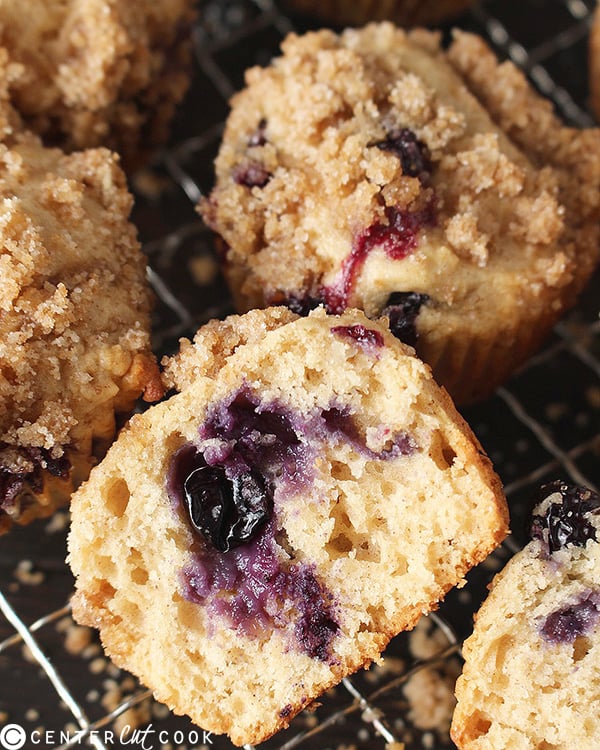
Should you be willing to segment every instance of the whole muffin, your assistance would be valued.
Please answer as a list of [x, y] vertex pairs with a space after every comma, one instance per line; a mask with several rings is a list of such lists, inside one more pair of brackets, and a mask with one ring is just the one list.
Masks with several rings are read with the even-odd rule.
[[165, 362], [167, 385], [181, 392], [132, 419], [73, 500], [69, 561], [77, 580], [72, 612], [80, 622], [98, 627], [107, 654], [153, 689], [157, 698], [211, 732], [228, 733], [236, 744], [257, 743], [272, 735], [318, 695], [350, 673], [378, 658], [393, 634], [411, 627], [503, 539], [507, 530], [507, 509], [498, 478], [446, 393], [434, 383], [429, 369], [392, 335], [382, 321], [371, 321], [356, 309], [334, 317], [320, 310], [302, 318], [281, 307], [212, 322], [200, 329], [193, 343], [183, 340], [181, 354]]
[[146, 153], [164, 140], [176, 105], [187, 90], [191, 43], [189, 31], [193, 0], [181, 0], [24, 0], [18, 3], [7, 0], [0, 0], [0, 47], [5, 49], [10, 61], [19, 64], [20, 73], [10, 86], [12, 102], [30, 129], [43, 136], [45, 142], [69, 150], [103, 145], [119, 151], [128, 166], [137, 165]]
[[206, 222], [220, 235], [225, 270], [238, 310], [278, 303], [302, 313], [322, 302], [334, 314], [348, 307], [361, 307], [371, 318], [387, 313], [393, 330], [433, 367], [434, 374], [458, 402], [486, 397], [539, 345], [562, 312], [572, 305], [600, 258], [600, 130], [580, 131], [564, 127], [511, 63], [500, 64], [479, 37], [457, 32], [448, 53], [439, 48], [437, 36], [421, 30], [408, 34], [387, 23], [335, 35], [329, 30], [286, 38], [282, 55], [266, 68], [247, 71], [247, 88], [235, 96], [216, 165], [216, 187], [199, 207]]
[[390, 20], [402, 26], [435, 24], [457, 15], [473, 4], [475, 0], [356, 0], [352, 2], [341, 0], [287, 0], [286, 4], [290, 9], [305, 13], [312, 14], [329, 23], [344, 25], [362, 25], [370, 21]]
[[533, 518], [532, 541], [509, 562], [504, 570], [495, 577], [488, 598], [477, 615], [474, 633], [464, 644], [465, 667], [456, 685], [457, 706], [452, 723], [452, 736], [460, 750], [538, 750], [543, 747], [558, 750], [596, 750], [600, 734], [600, 699], [597, 689], [600, 677], [600, 496], [586, 488], [570, 486], [559, 481], [544, 487]]
[[163, 392], [157, 365], [150, 349], [150, 297], [145, 278], [146, 265], [133, 226], [128, 220], [132, 200], [114, 154], [102, 149], [66, 155], [56, 149], [45, 149], [34, 135], [7, 136], [7, 143], [0, 144], [0, 533], [14, 522], [22, 523], [49, 512], [68, 499], [73, 488], [87, 476], [96, 455], [101, 455], [114, 435], [116, 414], [128, 412], [142, 392], [152, 401]]

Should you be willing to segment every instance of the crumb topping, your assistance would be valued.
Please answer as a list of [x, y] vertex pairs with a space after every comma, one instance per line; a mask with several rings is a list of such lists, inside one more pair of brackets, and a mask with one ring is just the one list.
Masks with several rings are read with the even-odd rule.
[[145, 263], [132, 225], [127, 221], [132, 201], [114, 156], [104, 149], [66, 156], [55, 150], [42, 148], [34, 137], [20, 136], [11, 146], [0, 145], [0, 387], [0, 445], [4, 467], [15, 465], [6, 446], [43, 448], [60, 457], [67, 445], [89, 453], [92, 438], [107, 439], [114, 429], [114, 410], [127, 410], [147, 385], [157, 393], [157, 371], [150, 352], [149, 331], [149, 299], [145, 281]]

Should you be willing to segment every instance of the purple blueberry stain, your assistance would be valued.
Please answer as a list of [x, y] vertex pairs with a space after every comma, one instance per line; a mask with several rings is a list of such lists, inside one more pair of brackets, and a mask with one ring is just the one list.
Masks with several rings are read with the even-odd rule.
[[388, 460], [397, 458], [401, 456], [411, 456], [418, 450], [418, 446], [413, 437], [403, 430], [391, 431], [387, 428], [380, 429], [381, 433], [386, 435], [386, 446], [377, 452], [367, 446], [365, 438], [361, 435], [353, 415], [346, 409], [333, 406], [323, 411], [322, 416], [327, 432], [350, 443], [362, 454], [373, 460]]
[[393, 292], [388, 299], [382, 313], [389, 321], [390, 330], [394, 336], [404, 343], [415, 347], [418, 339], [418, 334], [416, 326], [416, 321], [421, 309], [430, 299], [429, 295], [415, 292]]
[[600, 496], [588, 488], [566, 484], [560, 480], [544, 485], [540, 490], [532, 516], [530, 535], [532, 539], [538, 539], [547, 544], [550, 554], [569, 546], [584, 546], [590, 539], [596, 541], [596, 530], [588, 516], [600, 513]]
[[233, 628], [251, 637], [259, 637], [270, 628], [284, 628], [292, 624], [293, 637], [290, 646], [313, 658], [326, 662], [333, 662], [332, 643], [339, 631], [333, 596], [318, 579], [312, 566], [281, 560], [278, 552], [274, 525], [270, 522], [252, 542], [220, 555], [213, 554], [205, 547], [196, 551], [192, 562], [182, 571], [184, 592], [188, 600], [206, 605], [209, 613], [224, 619]]
[[272, 175], [263, 165], [255, 161], [250, 160], [235, 166], [232, 171], [232, 176], [235, 183], [250, 188], [256, 187], [261, 188], [266, 186], [271, 179]]
[[573, 643], [579, 637], [585, 635], [593, 629], [598, 621], [600, 614], [598, 594], [589, 590], [575, 602], [551, 613], [544, 620], [540, 628], [540, 633], [543, 639], [549, 643], [560, 644]]
[[310, 466], [313, 452], [308, 441], [300, 439], [306, 430], [303, 420], [282, 406], [275, 404], [263, 404], [247, 390], [242, 389], [230, 398], [212, 405], [208, 410], [207, 417], [199, 430], [200, 439], [210, 442], [204, 453], [208, 464], [221, 464], [230, 479], [256, 468], [271, 481], [277, 476], [281, 490], [288, 488], [293, 490], [304, 486], [311, 481]]
[[414, 132], [406, 127], [389, 133], [385, 139], [374, 144], [379, 149], [393, 153], [400, 159], [403, 175], [418, 178], [424, 185], [428, 182], [432, 171], [432, 167], [429, 149], [423, 141], [419, 140]]
[[339, 337], [344, 338], [357, 344], [366, 353], [372, 356], [378, 354], [378, 350], [384, 346], [384, 342], [382, 334], [375, 330], [368, 328], [360, 324], [348, 326], [335, 326], [330, 329], [333, 334]]
[[284, 719], [289, 717], [292, 713], [294, 709], [292, 705], [290, 704], [286, 704], [279, 712], [279, 714], [280, 718]]
[[198, 443], [185, 443], [172, 457], [166, 487], [175, 511], [184, 513], [193, 532], [191, 560], [181, 572], [182, 590], [187, 600], [204, 604], [210, 614], [224, 619], [231, 628], [258, 637], [272, 627], [294, 632], [288, 646], [318, 660], [333, 662], [332, 643], [340, 630], [334, 597], [319, 579], [315, 567], [296, 561], [287, 549], [283, 530], [278, 527], [277, 507], [287, 499], [289, 493], [309, 492], [315, 473], [315, 460], [322, 441], [348, 440], [370, 459], [385, 460], [393, 456], [408, 455], [416, 449], [414, 441], [404, 432], [392, 433], [382, 426], [387, 438], [385, 448], [378, 452], [369, 449], [349, 409], [333, 405], [306, 417], [278, 403], [263, 403], [246, 385], [228, 397], [211, 405], [198, 431]]

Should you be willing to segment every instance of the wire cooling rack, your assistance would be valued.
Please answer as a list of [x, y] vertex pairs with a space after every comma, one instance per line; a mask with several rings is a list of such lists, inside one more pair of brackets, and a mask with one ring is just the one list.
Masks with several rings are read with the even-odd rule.
[[[440, 750], [453, 747], [446, 731], [452, 708], [452, 684], [460, 667], [460, 646], [492, 575], [524, 541], [523, 529], [531, 497], [540, 483], [560, 478], [597, 488], [600, 484], [600, 278], [595, 278], [576, 310], [557, 326], [548, 345], [488, 401], [463, 411], [502, 477], [511, 508], [513, 535], [489, 560], [470, 574], [467, 587], [450, 593], [438, 613], [425, 618], [414, 633], [397, 636], [387, 649], [384, 665], [353, 676], [322, 698], [318, 707], [297, 717], [289, 729], [264, 745], [269, 748], [433, 748]], [[0, 747], [135, 747], [187, 750], [204, 747], [232, 748], [227, 740], [207, 735], [153, 701], [148, 691], [105, 659], [93, 634], [71, 622], [68, 601], [73, 582], [64, 563], [67, 514], [61, 511], [50, 520], [12, 531], [0, 546]], [[214, 258], [210, 235], [193, 210], [198, 198], [212, 186], [212, 168], [231, 94], [242, 85], [244, 68], [269, 62], [286, 32], [317, 27], [315, 20], [291, 16], [270, 0], [230, 0], [200, 3], [200, 18], [194, 29], [194, 77], [191, 91], [179, 114], [169, 146], [149, 169], [135, 177], [136, 208], [133, 214], [150, 261], [149, 276], [158, 298], [155, 320], [155, 348], [159, 354], [175, 352], [179, 336], [190, 336], [204, 321], [233, 311]], [[594, 2], [590, 0], [522, 0], [519, 4], [488, 0], [460, 18], [456, 24], [485, 36], [501, 58], [512, 58], [568, 122], [582, 127], [594, 124], [587, 107], [587, 39]]]

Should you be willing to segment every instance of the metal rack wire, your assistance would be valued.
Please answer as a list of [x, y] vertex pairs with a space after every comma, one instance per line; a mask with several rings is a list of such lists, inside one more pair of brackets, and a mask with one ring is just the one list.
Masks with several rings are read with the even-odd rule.
[[[596, 488], [600, 482], [600, 326], [599, 313], [600, 282], [597, 278], [575, 312], [557, 326], [550, 344], [487, 403], [470, 409], [465, 414], [500, 472], [511, 507], [514, 534], [483, 568], [473, 573], [466, 591], [453, 593], [438, 613], [427, 618], [439, 645], [421, 660], [410, 655], [404, 634], [393, 641], [389, 652], [401, 654], [394, 669], [375, 671], [371, 680], [357, 674], [323, 699], [317, 714], [303, 714], [285, 733], [266, 744], [271, 748], [324, 747], [345, 742], [347, 747], [376, 748], [391, 746], [451, 748], [449, 737], [411, 725], [410, 708], [402, 689], [419, 670], [444, 668], [459, 655], [461, 638], [468, 632], [472, 614], [492, 574], [524, 542], [518, 526], [526, 513], [527, 499], [539, 482], [559, 476]], [[225, 288], [213, 265], [209, 233], [192, 211], [200, 195], [211, 187], [213, 157], [217, 149], [229, 98], [241, 84], [241, 72], [250, 64], [268, 62], [283, 36], [292, 29], [304, 30], [304, 20], [293, 19], [271, 0], [215, 0], [201, 3], [200, 19], [194, 30], [195, 76], [192, 92], [179, 117], [170, 147], [159, 156], [143, 183], [136, 182], [137, 203], [135, 214], [150, 262], [149, 279], [157, 295], [155, 346], [161, 354], [175, 350], [179, 336], [192, 335], [199, 324], [232, 311]], [[65, 738], [56, 731], [54, 747], [65, 748], [86, 744], [100, 750], [120, 744], [108, 742], [102, 731], [131, 709], [151, 701], [150, 692], [137, 685], [112, 710], [90, 710], [86, 656], [64, 660], [55, 626], [70, 613], [63, 590], [31, 594], [38, 607], [10, 603], [17, 586], [8, 573], [6, 559], [0, 577], [0, 669], [5, 672], [0, 690], [0, 742], [4, 748], [20, 736], [1, 732], [11, 723], [24, 726], [41, 719], [57, 729], [71, 719], [72, 724]], [[522, 0], [517, 12], [498, 0], [487, 0], [461, 19], [461, 24], [485, 36], [501, 57], [511, 58], [570, 123], [588, 127], [593, 121], [585, 105], [585, 46], [594, 2], [581, 0]], [[183, 720], [150, 714], [145, 727], [167, 723], [169, 742], [150, 745], [154, 748], [231, 747], [226, 740], [196, 736]], [[34, 672], [26, 678], [28, 689], [45, 693], [32, 716], [20, 715], [7, 672], [20, 676], [26, 661]], [[59, 536], [58, 548], [44, 556], [47, 565], [69, 587], [68, 573], [64, 573], [64, 537]], [[18, 530], [12, 554], [29, 557], [39, 531]], [[176, 275], [173, 271], [191, 263], [202, 271]], [[544, 23], [530, 24], [545, 4]], [[41, 608], [50, 614], [32, 617]]]

